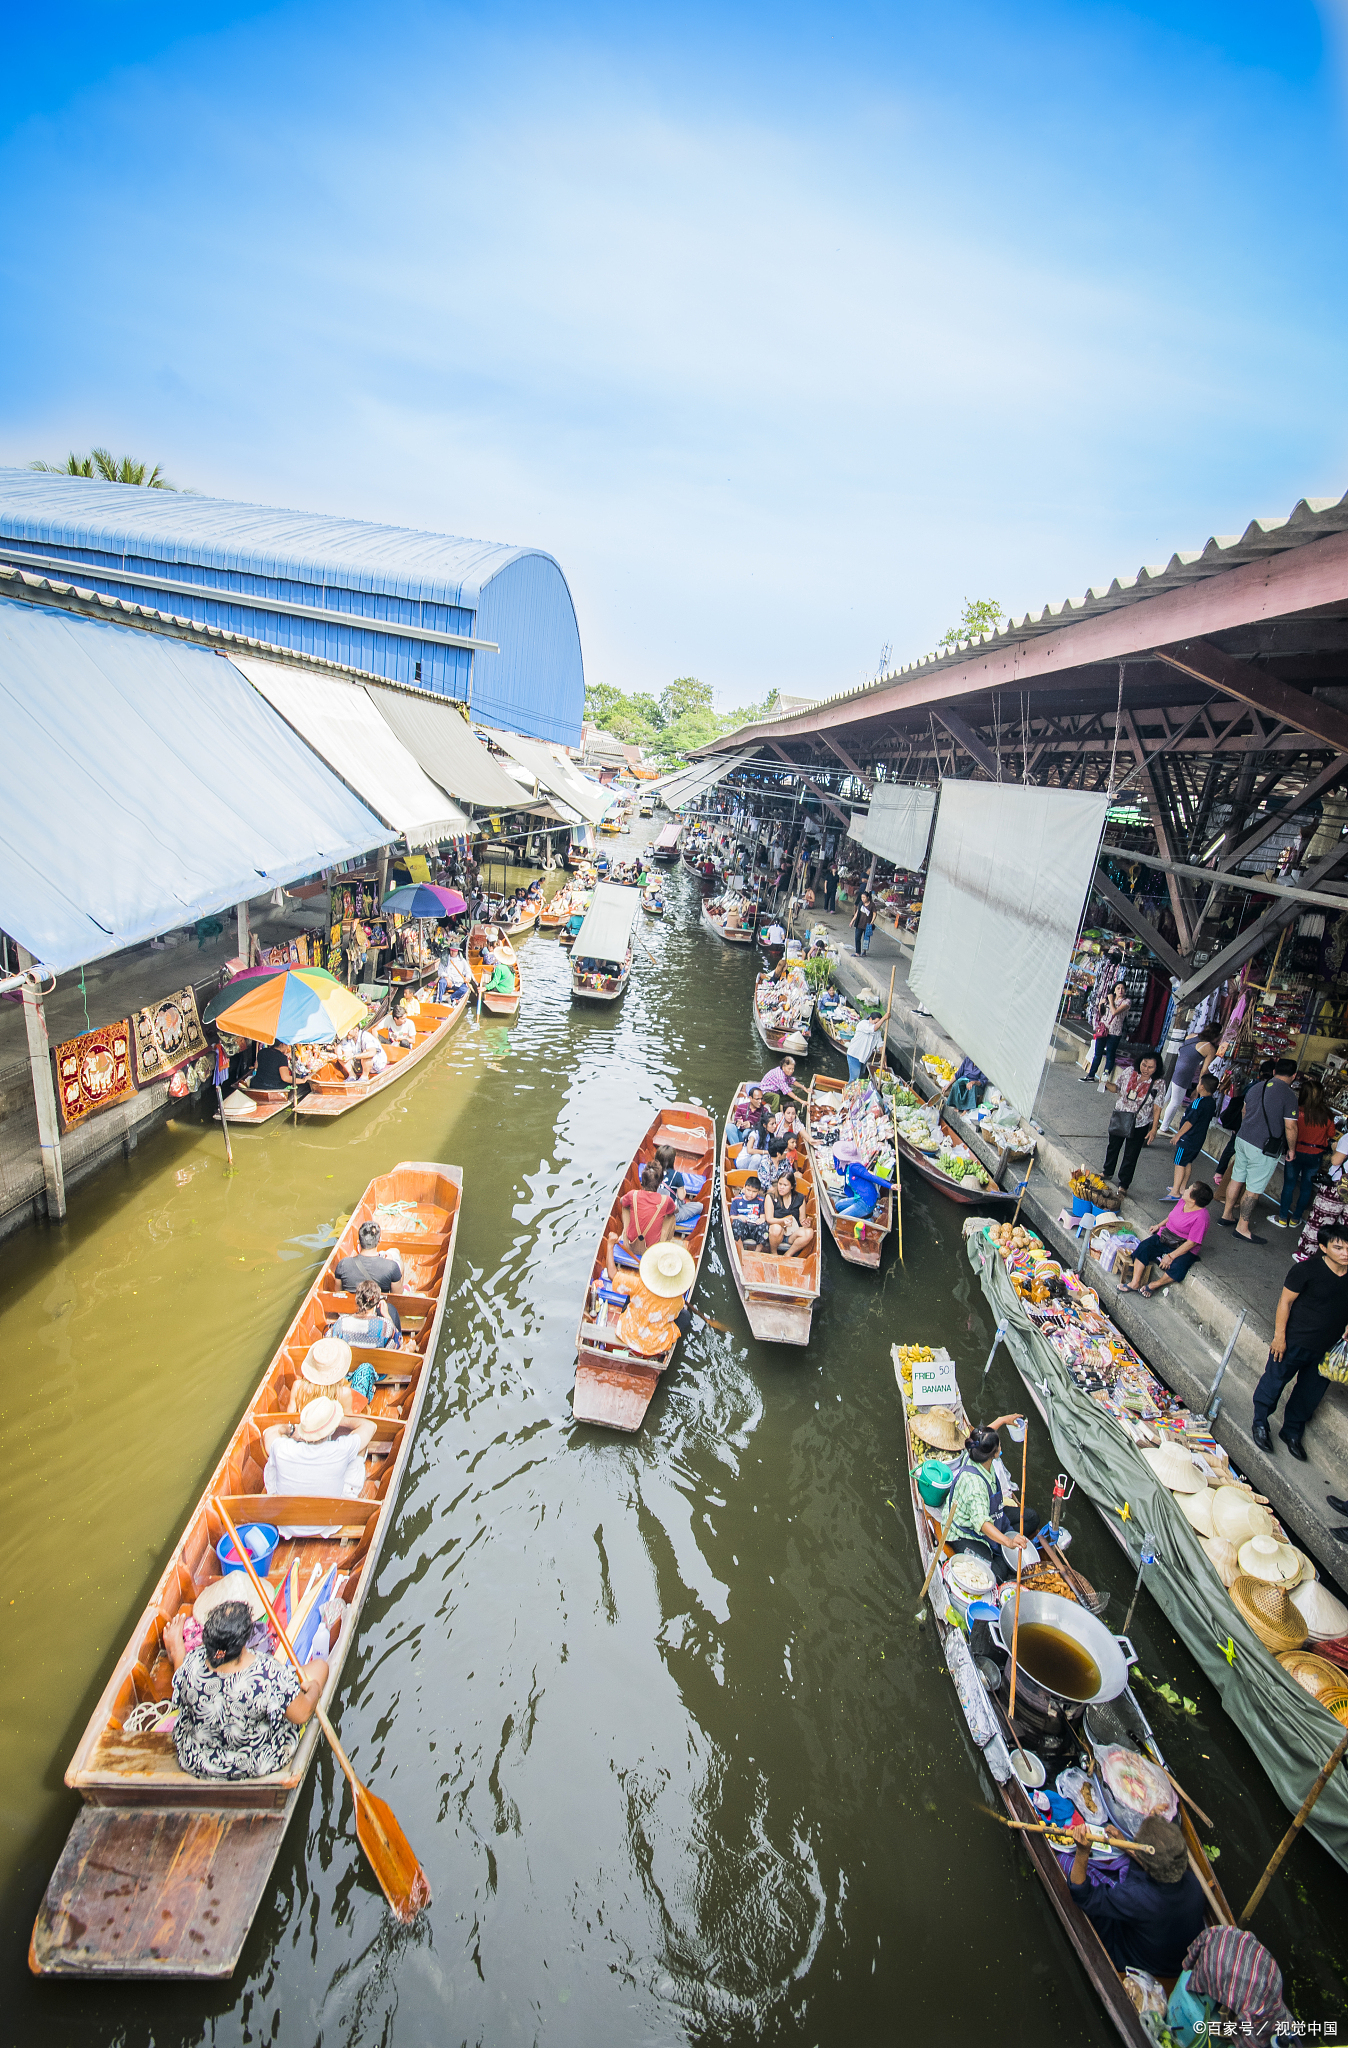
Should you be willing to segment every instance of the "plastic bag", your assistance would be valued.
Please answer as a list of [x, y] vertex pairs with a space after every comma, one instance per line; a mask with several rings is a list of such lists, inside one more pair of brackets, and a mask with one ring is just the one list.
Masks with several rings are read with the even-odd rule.
[[1321, 1361], [1318, 1369], [1321, 1376], [1327, 1380], [1339, 1384], [1348, 1384], [1348, 1337], [1337, 1342]]

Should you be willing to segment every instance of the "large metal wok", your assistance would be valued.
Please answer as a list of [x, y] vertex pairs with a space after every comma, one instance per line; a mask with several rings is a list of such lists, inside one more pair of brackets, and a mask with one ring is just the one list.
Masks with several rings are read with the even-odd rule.
[[[1038, 1625], [1051, 1627], [1067, 1637], [1089, 1655], [1100, 1672], [1100, 1686], [1084, 1703], [1097, 1704], [1115, 1699], [1127, 1689], [1129, 1668], [1138, 1660], [1128, 1637], [1115, 1637], [1085, 1607], [1053, 1593], [1021, 1591], [1019, 1615], [1021, 1629]], [[1002, 1648], [1010, 1655], [1014, 1628], [1014, 1586], [1004, 1587], [1000, 1606], [978, 1601], [969, 1607], [969, 1621], [986, 1620]], [[1071, 1706], [1082, 1704], [1078, 1698], [1056, 1691], [1021, 1662], [1017, 1667], [1035, 1684]]]

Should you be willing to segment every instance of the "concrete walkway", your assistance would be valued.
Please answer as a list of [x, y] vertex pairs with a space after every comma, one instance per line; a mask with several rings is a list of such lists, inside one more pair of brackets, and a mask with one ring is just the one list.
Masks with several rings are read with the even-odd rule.
[[[1276, 1437], [1273, 1458], [1258, 1451], [1250, 1436], [1253, 1389], [1264, 1366], [1279, 1294], [1298, 1236], [1268, 1226], [1281, 1181], [1275, 1174], [1271, 1203], [1259, 1203], [1251, 1228], [1266, 1244], [1245, 1244], [1213, 1220], [1201, 1262], [1163, 1296], [1143, 1306], [1088, 1257], [1086, 1274], [1108, 1312], [1158, 1374], [1194, 1409], [1204, 1409], [1219, 1360], [1243, 1310], [1246, 1316], [1221, 1388], [1222, 1406], [1214, 1432], [1255, 1487], [1266, 1495], [1287, 1527], [1341, 1585], [1348, 1585], [1348, 1545], [1329, 1534], [1342, 1520], [1324, 1505], [1327, 1492], [1348, 1498], [1348, 1390], [1331, 1386], [1306, 1434], [1307, 1463], [1296, 1462]], [[1032, 1121], [1043, 1133], [1026, 1193], [1022, 1215], [1075, 1267], [1080, 1243], [1056, 1224], [1059, 1213], [1070, 1205], [1069, 1174], [1082, 1163], [1102, 1169], [1112, 1097], [1082, 1083], [1073, 1049], [1064, 1041], [1047, 1067]], [[888, 1037], [892, 1062], [908, 1074], [914, 1045], [959, 1062], [964, 1051], [945, 1036], [936, 1018], [919, 1016], [907, 977], [912, 942], [876, 925], [868, 957], [856, 959], [848, 909], [813, 919], [828, 926], [841, 947], [837, 978], [846, 991], [886, 1003], [894, 970], [894, 1001]], [[1161, 1197], [1169, 1182], [1174, 1145], [1159, 1139], [1142, 1153], [1123, 1215], [1144, 1233], [1169, 1213]], [[954, 1114], [947, 1119], [987, 1165], [996, 1161], [973, 1127]], [[1200, 1171], [1210, 1182], [1217, 1162], [1208, 1158]]]

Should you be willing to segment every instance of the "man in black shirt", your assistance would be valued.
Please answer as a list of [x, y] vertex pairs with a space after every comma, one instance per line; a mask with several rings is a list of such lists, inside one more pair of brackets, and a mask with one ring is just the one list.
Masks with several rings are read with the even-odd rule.
[[1087, 1880], [1091, 1834], [1080, 1822], [1069, 1830], [1076, 1846], [1068, 1880], [1072, 1897], [1093, 1924], [1117, 1970], [1140, 1967], [1163, 1979], [1177, 1977], [1187, 1949], [1204, 1928], [1206, 1903], [1198, 1880], [1190, 1868], [1184, 1837], [1178, 1825], [1152, 1815], [1143, 1821], [1135, 1839], [1153, 1854], [1129, 1860], [1129, 1867], [1118, 1885], [1094, 1887]]
[[1304, 1430], [1329, 1385], [1318, 1370], [1321, 1359], [1348, 1331], [1348, 1226], [1333, 1224], [1322, 1227], [1318, 1234], [1319, 1251], [1309, 1260], [1293, 1265], [1286, 1276], [1276, 1312], [1275, 1331], [1266, 1366], [1254, 1394], [1253, 1440], [1267, 1453], [1274, 1452], [1269, 1423], [1289, 1382], [1295, 1378], [1297, 1384], [1288, 1402], [1279, 1436], [1294, 1457], [1304, 1462], [1307, 1455], [1302, 1442]]
[[340, 1260], [334, 1272], [338, 1285], [345, 1292], [354, 1294], [363, 1281], [373, 1281], [385, 1296], [402, 1278], [401, 1261], [395, 1257], [381, 1256], [378, 1249], [381, 1235], [380, 1226], [375, 1221], [367, 1221], [358, 1228], [359, 1252]]

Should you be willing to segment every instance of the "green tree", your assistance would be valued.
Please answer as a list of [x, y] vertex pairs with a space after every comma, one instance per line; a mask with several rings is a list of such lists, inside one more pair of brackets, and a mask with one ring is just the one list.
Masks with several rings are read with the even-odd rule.
[[151, 465], [141, 460], [125, 456], [118, 462], [107, 449], [95, 447], [89, 455], [79, 456], [72, 452], [63, 464], [53, 464], [38, 460], [30, 463], [29, 468], [34, 471], [92, 478], [147, 488], [173, 491], [177, 489], [162, 473], [158, 464]]
[[609, 719], [623, 708], [626, 703], [623, 693], [614, 687], [606, 684], [587, 684], [584, 715], [585, 720], [607, 731]]
[[659, 701], [648, 693], [634, 694], [627, 700], [631, 709], [638, 717], [642, 718], [653, 731], [658, 731], [666, 722]]
[[681, 677], [673, 680], [661, 694], [660, 707], [666, 726], [675, 723], [690, 713], [706, 713], [714, 717], [711, 688], [694, 677]]
[[960, 622], [946, 631], [937, 644], [942, 647], [954, 646], [997, 630], [1003, 616], [1003, 609], [997, 600], [973, 600], [965, 599]]

